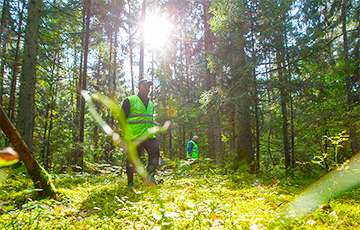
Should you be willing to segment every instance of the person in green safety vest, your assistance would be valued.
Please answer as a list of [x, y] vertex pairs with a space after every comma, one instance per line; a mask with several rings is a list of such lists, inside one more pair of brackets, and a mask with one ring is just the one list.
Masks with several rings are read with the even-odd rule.
[[197, 142], [198, 140], [198, 136], [194, 136], [193, 138], [189, 140], [187, 147], [186, 159], [188, 160], [189, 159], [194, 158], [192, 159], [197, 159], [199, 157], [198, 152], [198, 146]]
[[[128, 126], [128, 130], [127, 134], [128, 139], [132, 140], [136, 139], [146, 132], [149, 128], [154, 127], [154, 106], [148, 97], [150, 90], [150, 86], [154, 85], [151, 80], [141, 79], [138, 84], [138, 94], [129, 97], [125, 99], [122, 105], [122, 108], [126, 117]], [[156, 169], [158, 165], [160, 154], [158, 141], [153, 134], [150, 138], [143, 142], [137, 147], [137, 151], [140, 157], [143, 153], [143, 150], [146, 149], [148, 156], [148, 164], [147, 169], [150, 176], [150, 183], [156, 184], [154, 176]], [[134, 188], [133, 176], [135, 169], [132, 163], [127, 159], [126, 166], [126, 170], [128, 181], [128, 188]]]

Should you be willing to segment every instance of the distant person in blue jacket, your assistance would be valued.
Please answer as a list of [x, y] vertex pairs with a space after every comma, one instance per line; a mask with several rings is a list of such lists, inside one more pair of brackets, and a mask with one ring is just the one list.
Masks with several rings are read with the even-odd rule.
[[189, 159], [197, 159], [199, 157], [198, 150], [198, 145], [197, 140], [198, 142], [198, 136], [194, 136], [193, 138], [189, 140], [187, 147], [186, 159], [188, 160]]

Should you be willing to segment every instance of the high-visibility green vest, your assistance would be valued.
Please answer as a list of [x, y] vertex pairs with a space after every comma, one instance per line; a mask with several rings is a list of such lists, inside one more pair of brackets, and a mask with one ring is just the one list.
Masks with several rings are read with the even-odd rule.
[[[196, 142], [192, 140], [191, 139], [188, 143], [188, 145], [191, 141], [193, 144], [193, 146], [191, 152], [192, 158], [198, 158], [198, 146]], [[187, 150], [186, 157], [186, 158], [190, 158], [190, 156]]]
[[[154, 118], [153, 120], [154, 106], [153, 104], [150, 100], [146, 109], [145, 106], [139, 96], [135, 95], [133, 96], [128, 97], [128, 99], [130, 103], [130, 112], [127, 118], [127, 136], [130, 140], [134, 140], [146, 132], [149, 128], [154, 127]], [[155, 134], [153, 134], [148, 137], [151, 138], [155, 138]]]

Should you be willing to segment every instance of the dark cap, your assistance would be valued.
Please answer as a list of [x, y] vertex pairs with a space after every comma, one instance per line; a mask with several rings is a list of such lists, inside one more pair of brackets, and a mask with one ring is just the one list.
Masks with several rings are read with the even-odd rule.
[[141, 86], [139, 85], [149, 83], [151, 85], [153, 85], [153, 82], [151, 80], [143, 79], [139, 81], [138, 86]]

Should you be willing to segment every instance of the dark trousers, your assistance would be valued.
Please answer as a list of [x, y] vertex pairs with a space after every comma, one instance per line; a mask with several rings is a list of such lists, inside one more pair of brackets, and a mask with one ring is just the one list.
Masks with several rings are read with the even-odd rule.
[[[140, 158], [142, 156], [144, 151], [143, 151], [145, 148], [148, 154], [148, 167], [147, 167], [149, 174], [150, 174], [154, 173], [157, 165], [158, 165], [160, 153], [159, 149], [159, 145], [157, 139], [153, 138], [155, 139], [149, 139], [142, 143], [138, 146], [137, 151]], [[126, 165], [126, 171], [128, 179], [128, 183], [133, 183], [133, 174], [135, 171], [135, 169], [133, 164], [127, 160]]]

